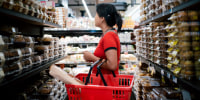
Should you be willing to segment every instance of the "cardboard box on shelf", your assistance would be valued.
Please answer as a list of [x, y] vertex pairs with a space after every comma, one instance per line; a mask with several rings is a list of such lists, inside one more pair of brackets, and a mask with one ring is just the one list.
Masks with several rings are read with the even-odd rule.
[[112, 3], [117, 1], [115, 0], [96, 0], [96, 4], [103, 3]]

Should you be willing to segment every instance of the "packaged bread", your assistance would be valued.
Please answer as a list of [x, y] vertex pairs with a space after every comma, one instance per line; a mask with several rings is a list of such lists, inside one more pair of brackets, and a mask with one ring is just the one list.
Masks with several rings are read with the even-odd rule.
[[36, 46], [35, 47], [35, 51], [39, 54], [49, 53], [49, 46], [47, 45], [38, 45]]
[[42, 40], [43, 44], [48, 45], [53, 45], [54, 43], [54, 39], [51, 37], [43, 37]]
[[28, 15], [33, 16], [34, 16], [35, 12], [36, 12], [34, 7], [32, 6], [34, 5], [29, 5], [29, 10]]
[[3, 0], [2, 4], [3, 8], [9, 9], [12, 10], [13, 8], [14, 1], [12, 0]]
[[189, 21], [188, 13], [185, 11], [180, 11], [176, 13], [179, 15], [179, 20], [177, 21]]
[[197, 11], [188, 11], [189, 20], [194, 21], [198, 21], [199, 19], [199, 12]]
[[22, 1], [18, 0], [14, 0], [13, 9], [15, 11], [22, 13], [23, 11], [24, 6], [23, 5]]
[[6, 60], [3, 52], [0, 52], [0, 67], [3, 67], [5, 63]]
[[14, 38], [14, 47], [17, 48], [24, 48], [26, 45], [25, 39], [24, 39], [23, 35], [15, 35]]
[[181, 91], [170, 88], [163, 88], [164, 92], [163, 90], [163, 95], [168, 99], [180, 99], [181, 97]]
[[200, 23], [198, 22], [190, 22], [190, 31], [193, 32], [199, 32], [200, 28], [199, 30]]
[[26, 47], [28, 47], [33, 48], [34, 46], [35, 41], [34, 41], [32, 37], [24, 37], [24, 39], [26, 43]]
[[21, 64], [21, 62], [16, 62], [16, 63], [9, 65], [8, 69], [9, 67], [8, 75], [18, 75], [22, 73], [23, 68]]

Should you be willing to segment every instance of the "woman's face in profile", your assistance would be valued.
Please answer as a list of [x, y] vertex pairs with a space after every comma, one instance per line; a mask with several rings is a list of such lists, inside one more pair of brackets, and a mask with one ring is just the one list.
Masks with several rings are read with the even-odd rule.
[[96, 13], [95, 18], [95, 26], [98, 27], [99, 27], [102, 22], [102, 19], [104, 18], [100, 17], [99, 17], [98, 13]]

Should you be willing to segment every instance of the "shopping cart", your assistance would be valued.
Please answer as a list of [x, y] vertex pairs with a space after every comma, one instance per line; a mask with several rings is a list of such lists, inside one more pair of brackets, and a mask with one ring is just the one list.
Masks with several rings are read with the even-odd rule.
[[70, 100], [130, 100], [131, 97], [132, 87], [134, 83], [133, 82], [133, 75], [115, 75], [113, 71], [112, 73], [114, 74], [104, 74], [104, 76], [101, 72], [100, 67], [104, 62], [103, 62], [97, 66], [97, 74], [91, 74], [92, 68], [96, 65], [101, 61], [101, 59], [92, 64], [90, 70], [88, 74], [79, 74], [75, 77], [84, 82], [85, 82], [85, 85], [73, 85], [67, 84], [65, 85], [67, 90], [68, 98]]

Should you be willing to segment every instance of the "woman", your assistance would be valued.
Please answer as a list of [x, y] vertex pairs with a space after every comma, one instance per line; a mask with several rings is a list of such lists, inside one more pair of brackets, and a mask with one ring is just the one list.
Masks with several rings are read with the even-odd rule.
[[[84, 57], [86, 61], [94, 62], [100, 59], [104, 59], [101, 61], [105, 61], [105, 62], [101, 67], [101, 72], [104, 74], [109, 74], [113, 72], [114, 70], [115, 74], [118, 74], [118, 68], [120, 57], [120, 43], [118, 35], [117, 36], [117, 31], [121, 31], [120, 30], [122, 25], [122, 21], [121, 16], [117, 13], [116, 9], [113, 5], [109, 4], [98, 4], [97, 7], [96, 11], [97, 11], [95, 18], [95, 24], [96, 26], [101, 28], [103, 32], [101, 39], [93, 55], [92, 53], [91, 53], [87, 51], [84, 52]], [[53, 65], [55, 64], [51, 65], [49, 73], [54, 77], [58, 79], [63, 81], [64, 83], [69, 84], [79, 85], [83, 85], [84, 83], [81, 82], [76, 80], [61, 69], [55, 65]], [[118, 30], [116, 31], [113, 27], [116, 23], [118, 27]], [[97, 73], [97, 69], [95, 66], [93, 69], [93, 73]]]
[[[113, 71], [116, 73], [114, 74], [118, 74], [118, 67], [120, 59], [120, 41], [118, 36], [117, 31], [120, 31], [122, 26], [122, 20], [120, 14], [119, 14], [114, 6], [110, 4], [98, 4], [96, 8], [95, 25], [95, 26], [100, 27], [103, 33], [98, 45], [93, 55], [92, 53], [91, 53], [87, 51], [84, 52], [84, 58], [85, 60], [90, 62], [94, 62], [100, 59], [103, 59], [102, 62], [105, 61], [105, 62], [101, 67], [101, 72], [104, 74], [109, 74]], [[95, 66], [93, 69], [93, 73], [97, 73], [97, 69]], [[112, 27], [117, 24], [118, 30], [116, 30]]]

